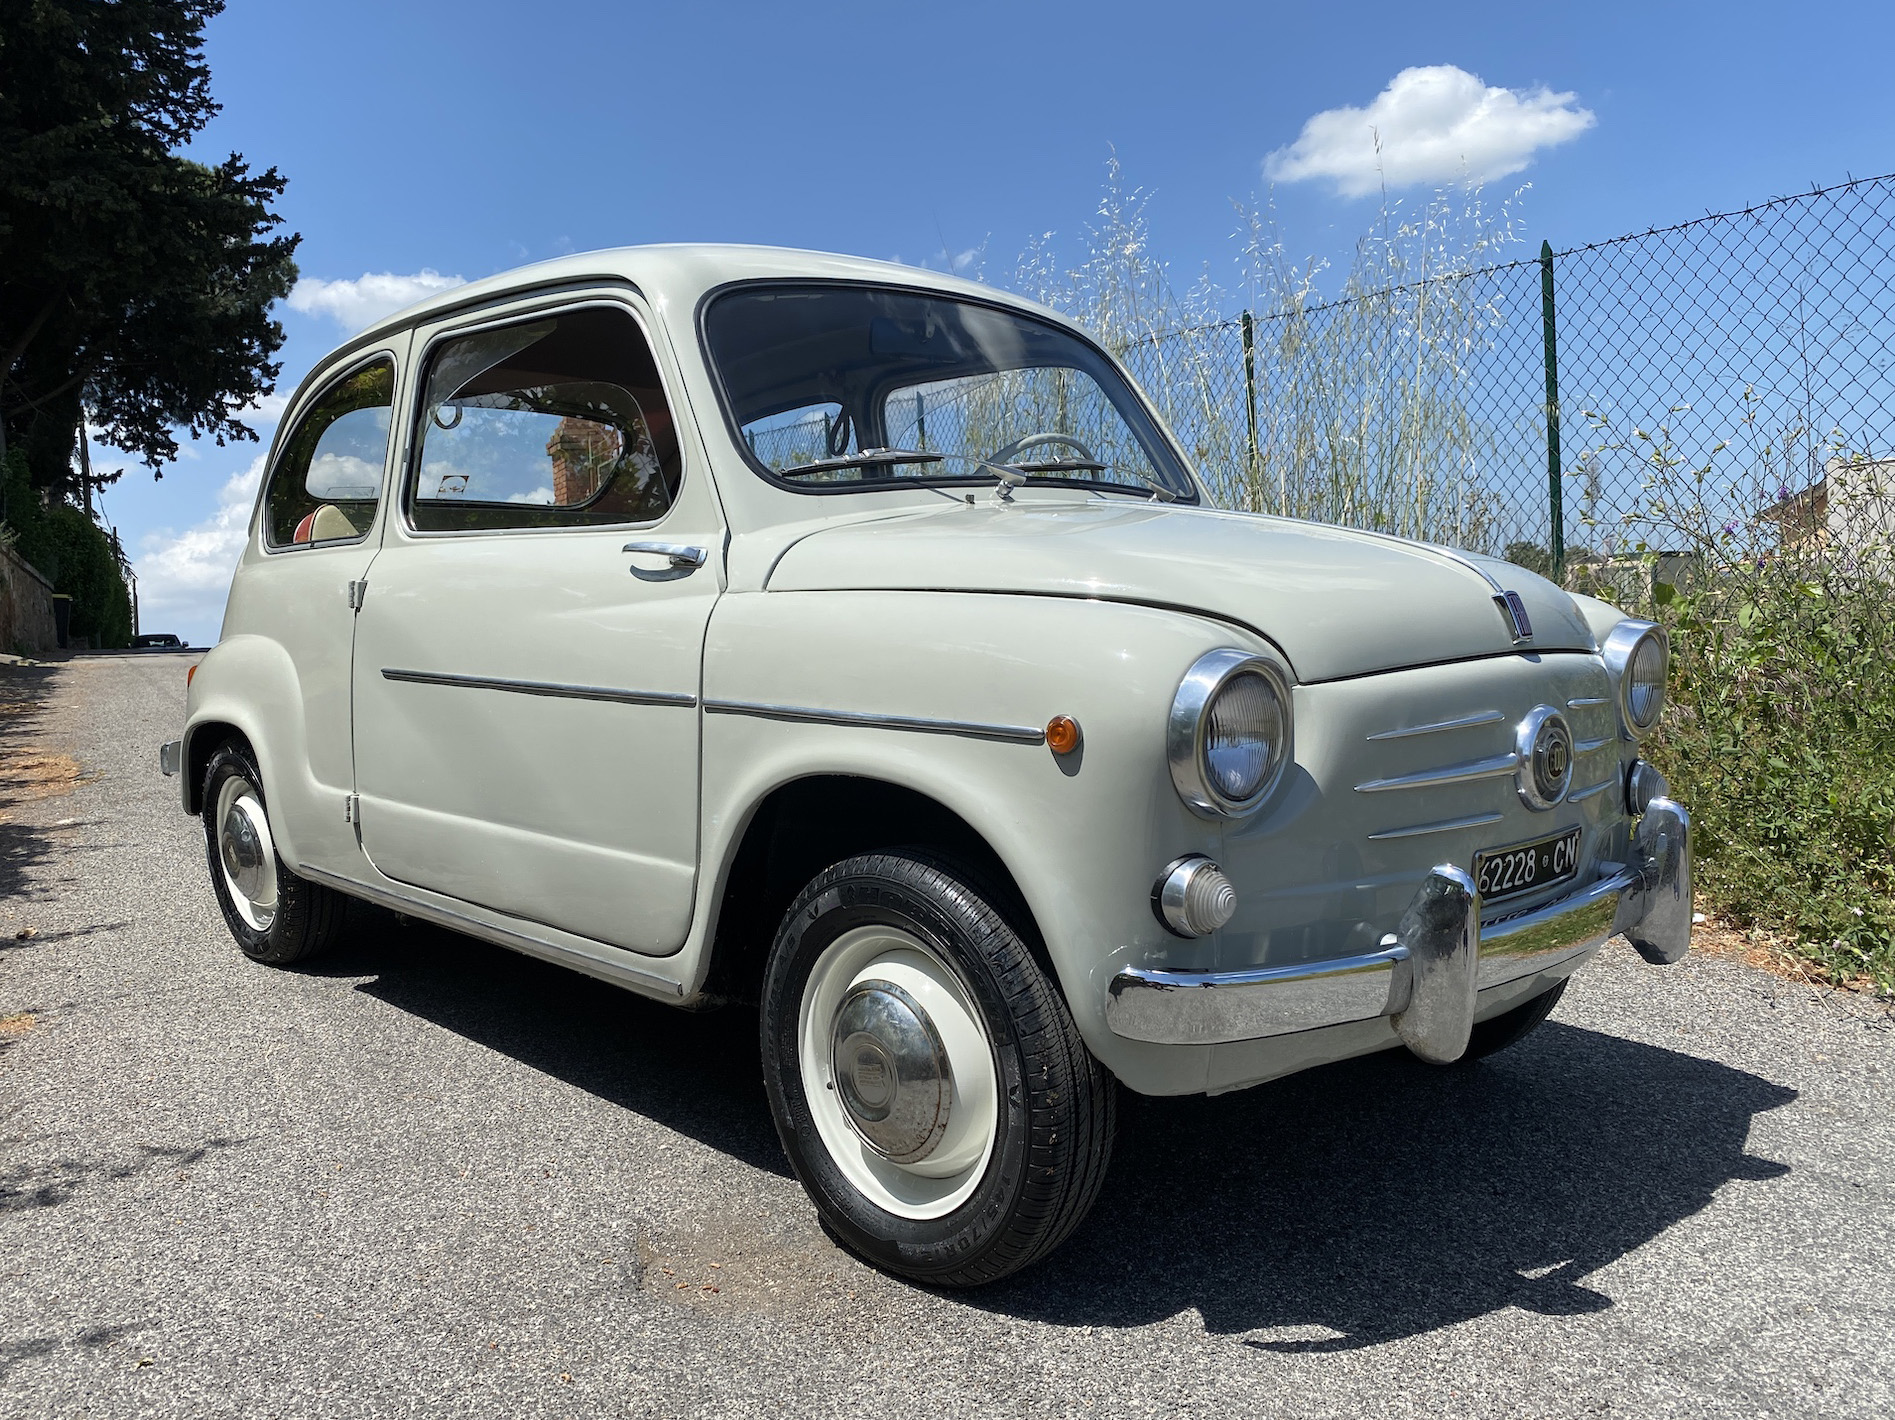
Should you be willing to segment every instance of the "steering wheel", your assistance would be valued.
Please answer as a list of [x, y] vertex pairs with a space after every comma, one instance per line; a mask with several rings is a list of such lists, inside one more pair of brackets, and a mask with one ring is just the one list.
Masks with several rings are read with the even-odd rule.
[[988, 461], [997, 464], [1010, 464], [1016, 461], [1021, 454], [1033, 449], [1054, 446], [1064, 446], [1072, 450], [1083, 460], [1090, 463], [1102, 463], [1095, 454], [1079, 439], [1067, 434], [1049, 431], [1033, 433], [1013, 441], [991, 455]]

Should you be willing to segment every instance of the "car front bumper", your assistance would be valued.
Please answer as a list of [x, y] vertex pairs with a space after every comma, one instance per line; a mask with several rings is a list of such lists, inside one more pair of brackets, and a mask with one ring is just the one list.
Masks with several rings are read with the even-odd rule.
[[1188, 972], [1126, 967], [1110, 983], [1105, 1019], [1113, 1032], [1128, 1039], [1166, 1044], [1205, 1045], [1258, 1039], [1387, 1016], [1408, 1048], [1424, 1059], [1445, 1063], [1465, 1052], [1481, 991], [1559, 967], [1570, 968], [1614, 934], [1623, 933], [1649, 962], [1672, 963], [1688, 950], [1692, 912], [1689, 814], [1670, 798], [1655, 798], [1639, 821], [1628, 864], [1606, 863], [1595, 881], [1550, 904], [1484, 924], [1474, 883], [1464, 870], [1448, 864], [1436, 868], [1423, 880], [1397, 927], [1374, 952], [1342, 959], [1228, 972]]

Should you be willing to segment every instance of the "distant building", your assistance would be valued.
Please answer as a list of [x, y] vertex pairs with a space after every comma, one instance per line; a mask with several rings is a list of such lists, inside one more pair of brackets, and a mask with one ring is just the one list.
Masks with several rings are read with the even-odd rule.
[[1895, 538], [1895, 459], [1853, 460], [1831, 458], [1825, 466], [1824, 476], [1806, 488], [1782, 498], [1758, 514], [1758, 522], [1775, 523], [1783, 550], [1807, 553], [1851, 553], [1886, 560]]
[[624, 439], [620, 431], [608, 424], [579, 417], [568, 416], [561, 419], [545, 448], [553, 464], [553, 504], [562, 508], [586, 504], [597, 496], [624, 452]]
[[1704, 560], [1698, 552], [1673, 550], [1601, 557], [1586, 552], [1567, 560], [1566, 586], [1623, 607], [1643, 607], [1653, 599], [1657, 585], [1664, 584], [1681, 591], [1690, 591], [1700, 583]]

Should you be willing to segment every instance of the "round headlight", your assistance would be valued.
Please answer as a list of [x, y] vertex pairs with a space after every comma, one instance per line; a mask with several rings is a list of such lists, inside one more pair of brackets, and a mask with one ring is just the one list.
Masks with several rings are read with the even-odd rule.
[[1258, 656], [1235, 650], [1219, 650], [1201, 657], [1185, 676], [1174, 699], [1168, 727], [1167, 747], [1172, 777], [1180, 795], [1192, 809], [1207, 816], [1239, 816], [1254, 810], [1268, 795], [1288, 758], [1291, 724], [1288, 688], [1276, 666]]
[[1649, 621], [1627, 620], [1615, 627], [1602, 648], [1604, 662], [1616, 681], [1622, 722], [1627, 734], [1634, 739], [1641, 738], [1656, 726], [1664, 707], [1669, 654], [1665, 630]]

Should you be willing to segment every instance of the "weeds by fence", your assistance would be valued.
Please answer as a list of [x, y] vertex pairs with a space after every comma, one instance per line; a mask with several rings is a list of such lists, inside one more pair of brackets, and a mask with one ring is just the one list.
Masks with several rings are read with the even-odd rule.
[[[1364, 240], [1337, 296], [1319, 299], [1315, 270], [1290, 267], [1253, 216], [1244, 284], [1270, 301], [1237, 318], [1199, 319], [1223, 295], [1205, 287], [1173, 295], [1145, 249], [1138, 197], [1113, 190], [1087, 262], [1057, 281], [1044, 251], [1029, 251], [1017, 285], [1090, 323], [1155, 397], [1224, 504], [1417, 536], [1499, 554], [1515, 543], [1539, 547], [1548, 563], [1581, 568], [1626, 554], [1693, 546], [1708, 533], [1766, 523], [1771, 542], [1810, 534], [1819, 490], [1839, 467], [1877, 472], [1895, 453], [1895, 178], [1881, 176], [1657, 230], [1519, 260], [1480, 263], [1519, 246], [1512, 210], [1444, 196]], [[1847, 505], [1828, 500], [1830, 519], [1879, 526], [1888, 516], [1863, 473]]]

